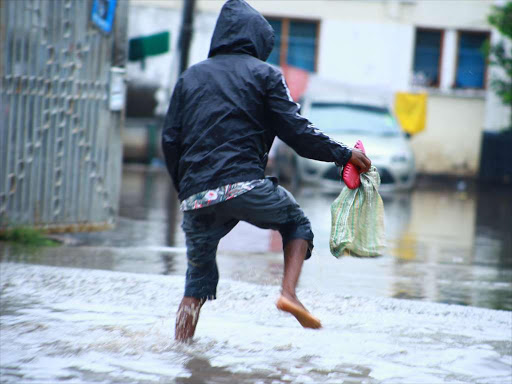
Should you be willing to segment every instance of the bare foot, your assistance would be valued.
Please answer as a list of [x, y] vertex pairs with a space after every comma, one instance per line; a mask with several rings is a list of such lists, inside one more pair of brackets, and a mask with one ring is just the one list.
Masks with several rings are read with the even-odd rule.
[[194, 335], [196, 327], [199, 317], [200, 310], [203, 304], [204, 304], [204, 300], [199, 299], [191, 297], [184, 297], [180, 305], [176, 316], [175, 335], [175, 340], [180, 342], [189, 341]]
[[291, 314], [296, 317], [300, 324], [305, 328], [310, 328], [317, 329], [322, 327], [320, 320], [311, 314], [300, 302], [296, 297], [283, 293], [276, 302], [276, 306], [279, 310], [287, 312]]

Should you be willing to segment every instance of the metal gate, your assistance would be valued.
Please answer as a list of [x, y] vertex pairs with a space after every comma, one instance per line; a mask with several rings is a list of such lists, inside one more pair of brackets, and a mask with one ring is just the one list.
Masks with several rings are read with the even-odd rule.
[[126, 40], [126, 13], [120, 10], [128, 2], [120, 1], [117, 5], [114, 31], [106, 35], [91, 23], [92, 0], [0, 0], [0, 74], [1, 78], [0, 109], [0, 228], [26, 225], [58, 230], [84, 230], [104, 228], [112, 225], [116, 216], [120, 186], [122, 149], [121, 142], [122, 111], [113, 112], [109, 108], [110, 79], [113, 65], [124, 66], [123, 50]]

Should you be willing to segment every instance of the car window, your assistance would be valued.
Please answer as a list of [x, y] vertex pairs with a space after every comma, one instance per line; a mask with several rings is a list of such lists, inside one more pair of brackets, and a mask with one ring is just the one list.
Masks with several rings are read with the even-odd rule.
[[382, 135], [389, 136], [395, 136], [399, 135], [399, 130], [396, 121], [386, 108], [382, 108], [357, 104], [327, 103], [313, 103], [310, 109], [308, 118], [320, 129], [327, 134], [349, 133]]

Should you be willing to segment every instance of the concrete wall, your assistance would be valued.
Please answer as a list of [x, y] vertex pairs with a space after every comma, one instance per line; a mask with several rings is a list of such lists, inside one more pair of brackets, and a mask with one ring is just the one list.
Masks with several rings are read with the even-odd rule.
[[482, 130], [484, 120], [485, 100], [481, 98], [471, 98], [453, 97], [441, 95], [429, 95], [427, 109], [427, 127], [424, 131], [411, 138], [411, 145], [415, 154], [418, 172], [429, 174], [448, 174], [462, 176], [475, 176], [478, 171], [481, 144]]
[[[129, 81], [134, 82], [146, 83], [159, 85], [168, 92], [168, 88], [174, 84], [177, 73], [177, 51], [179, 31], [181, 23], [181, 14], [178, 9], [159, 7], [149, 7], [144, 5], [145, 3], [132, 1], [129, 12], [128, 35], [129, 38], [144, 36], [166, 31], [170, 31], [170, 52], [160, 55], [152, 57], [146, 59], [143, 68], [140, 62], [129, 62], [127, 65], [127, 77]], [[168, 103], [167, 97], [161, 97], [163, 105]], [[159, 112], [164, 113], [166, 106], [160, 105]], [[165, 5], [166, 2], [159, 2]]]
[[[252, 0], [250, 4], [265, 15], [321, 20], [318, 57], [318, 74], [346, 83], [381, 85], [387, 85], [396, 90], [406, 90], [410, 83], [414, 45], [414, 30], [416, 26], [446, 29], [442, 69], [443, 89], [449, 89], [453, 84], [456, 48], [456, 29], [490, 30], [485, 20], [491, 6], [488, 0], [444, 1], [423, 1], [411, 0], [329, 1], [325, 0], [303, 1], [277, 0], [270, 1]], [[171, 31], [175, 51], [181, 17], [181, 0], [131, 0], [129, 36], [157, 32], [165, 28]], [[224, 1], [212, 0], [198, 0], [190, 63], [196, 63], [206, 58], [216, 19]], [[151, 78], [169, 80], [169, 71], [153, 70], [153, 63], [146, 73], [151, 72]], [[161, 58], [150, 59], [155, 62], [167, 60], [163, 54]]]
[[373, 85], [389, 87], [393, 90], [402, 90], [407, 88], [412, 64], [412, 56], [411, 51], [413, 47], [414, 30], [412, 26], [392, 23], [344, 22], [334, 19], [325, 19], [321, 24], [319, 53], [318, 60], [318, 74], [323, 77], [332, 78], [344, 83], [360, 85]]

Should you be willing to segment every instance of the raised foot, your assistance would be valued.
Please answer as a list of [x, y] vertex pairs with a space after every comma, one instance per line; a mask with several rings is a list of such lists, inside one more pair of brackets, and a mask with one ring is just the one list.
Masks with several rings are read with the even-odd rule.
[[292, 314], [299, 322], [304, 328], [308, 328], [317, 329], [322, 327], [320, 320], [307, 311], [304, 307], [294, 303], [289, 299], [281, 295], [276, 303], [276, 307], [280, 310]]

